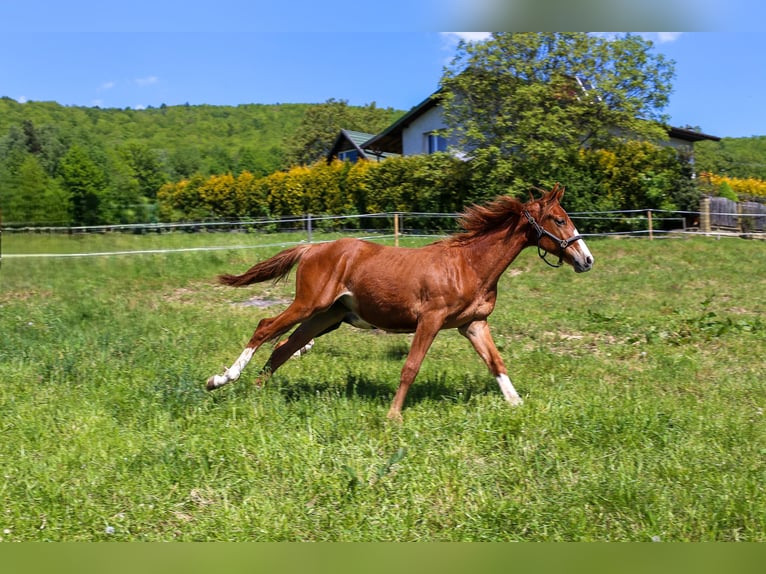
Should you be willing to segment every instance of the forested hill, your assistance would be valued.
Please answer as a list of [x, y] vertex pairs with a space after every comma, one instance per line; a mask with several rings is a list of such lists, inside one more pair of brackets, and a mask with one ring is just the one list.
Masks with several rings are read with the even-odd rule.
[[374, 104], [363, 107], [346, 106], [345, 102], [332, 100], [323, 104], [248, 104], [235, 106], [186, 105], [141, 109], [110, 109], [65, 106], [52, 102], [33, 102], [21, 103], [3, 96], [0, 100], [0, 145], [16, 135], [10, 132], [21, 130], [32, 146], [66, 148], [76, 143], [85, 148], [115, 150], [128, 143], [141, 145], [157, 156], [169, 178], [189, 177], [197, 172], [206, 175], [247, 170], [257, 174], [266, 174], [287, 166], [293, 145], [300, 145], [299, 129], [307, 113], [319, 107], [332, 107], [340, 128], [361, 129], [347, 124], [365, 123], [364, 119], [356, 120], [356, 116], [368, 116], [372, 121], [361, 127], [382, 129], [400, 115], [400, 111], [376, 108]]
[[0, 205], [4, 222], [98, 224], [108, 222], [128, 222], [150, 218], [158, 189], [164, 184], [200, 175], [249, 172], [258, 177], [296, 164], [315, 161], [331, 144], [341, 128], [372, 133], [380, 132], [404, 112], [369, 104], [365, 106], [351, 106], [341, 99], [317, 104], [248, 104], [235, 106], [186, 105], [141, 109], [112, 109], [66, 106], [53, 102], [19, 102], [3, 96], [0, 100]]
[[719, 142], [706, 141], [695, 144], [695, 160], [697, 171], [702, 172], [710, 172], [718, 175], [739, 178], [754, 178], [766, 181], [766, 136], [756, 136], [744, 138], [724, 138]]

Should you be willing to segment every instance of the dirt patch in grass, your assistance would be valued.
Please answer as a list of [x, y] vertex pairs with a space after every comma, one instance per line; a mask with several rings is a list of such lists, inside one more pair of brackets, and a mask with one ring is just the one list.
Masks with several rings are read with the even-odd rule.
[[200, 304], [222, 306], [227, 302], [231, 305], [237, 307], [253, 307], [262, 309], [282, 305], [288, 305], [292, 300], [277, 293], [273, 293], [270, 289], [266, 288], [246, 299], [231, 300], [231, 295], [243, 294], [228, 287], [213, 285], [202, 284], [176, 288], [164, 296], [165, 301], [184, 304]]
[[50, 299], [53, 295], [53, 291], [40, 291], [29, 289], [31, 290], [18, 291], [8, 291], [0, 294], [0, 304], [20, 301], [22, 302], [37, 298], [42, 299]]
[[286, 305], [290, 303], [290, 301], [286, 299], [275, 297], [268, 297], [254, 296], [245, 301], [235, 302], [231, 304], [242, 307], [249, 307], [266, 308], [279, 305]]

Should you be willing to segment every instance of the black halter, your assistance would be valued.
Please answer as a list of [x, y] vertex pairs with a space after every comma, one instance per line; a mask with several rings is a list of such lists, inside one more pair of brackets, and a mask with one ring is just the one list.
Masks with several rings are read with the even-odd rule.
[[[562, 239], [557, 237], [539, 225], [526, 209], [522, 213], [538, 234], [537, 243], [538, 254], [543, 261], [550, 266], [556, 268], [561, 267], [563, 263], [563, 258], [564, 250], [573, 243], [581, 239], [582, 235], [576, 235], [566, 239]], [[547, 237], [555, 243], [559, 245], [559, 261], [555, 264], [547, 260], [546, 257], [549, 252], [541, 247], [540, 242], [543, 236]]]

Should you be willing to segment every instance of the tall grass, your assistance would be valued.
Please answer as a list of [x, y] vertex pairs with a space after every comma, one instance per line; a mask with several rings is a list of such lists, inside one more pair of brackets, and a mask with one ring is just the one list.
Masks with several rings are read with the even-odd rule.
[[[547, 268], [528, 249], [506, 273], [490, 325], [525, 405], [510, 409], [471, 346], [454, 331], [439, 334], [408, 397], [401, 425], [385, 419], [410, 338], [342, 328], [320, 339], [309, 355], [289, 361], [262, 390], [250, 383], [268, 351], [261, 351], [240, 381], [211, 394], [203, 390], [205, 379], [235, 359], [260, 318], [277, 313], [291, 296], [291, 283], [236, 290], [214, 285], [215, 274], [242, 270], [279, 247], [111, 257], [4, 259], [0, 275], [0, 536], [4, 540], [499, 540], [766, 540], [766, 425], [764, 421], [766, 366], [766, 259], [761, 241], [695, 239], [589, 241], [597, 265], [588, 275]], [[82, 239], [92, 251], [147, 247], [156, 237]], [[5, 251], [71, 251], [71, 244], [36, 244], [37, 237], [4, 238]], [[195, 235], [175, 235], [162, 239], [162, 246], [199, 246]], [[252, 296], [279, 303], [267, 309], [245, 305]], [[240, 245], [243, 237], [214, 236], [216, 245]], [[274, 237], [247, 236], [247, 241], [273, 243]]]

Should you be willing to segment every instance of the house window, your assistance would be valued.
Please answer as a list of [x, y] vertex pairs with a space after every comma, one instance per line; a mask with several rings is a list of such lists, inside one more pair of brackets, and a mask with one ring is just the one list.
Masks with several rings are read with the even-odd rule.
[[338, 153], [338, 158], [342, 161], [349, 161], [353, 163], [357, 161], [359, 157], [357, 150], [351, 149], [353, 150], [348, 150]]
[[582, 90], [586, 94], [592, 94], [597, 101], [601, 102], [602, 98], [595, 89], [592, 83], [586, 78], [577, 75], [575, 77], [578, 84]]
[[435, 133], [426, 134], [427, 138], [427, 153], [430, 154], [438, 152], [443, 152], [447, 151], [447, 140], [442, 136]]

